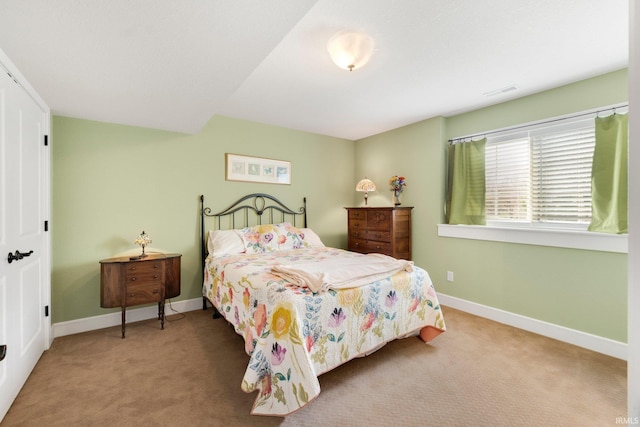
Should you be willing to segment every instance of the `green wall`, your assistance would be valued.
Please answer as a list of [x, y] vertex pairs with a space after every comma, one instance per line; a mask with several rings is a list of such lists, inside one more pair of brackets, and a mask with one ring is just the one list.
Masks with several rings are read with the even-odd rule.
[[[593, 251], [437, 237], [437, 224], [444, 222], [443, 206], [446, 171], [445, 156], [448, 139], [572, 113], [627, 101], [627, 71], [621, 70], [598, 77], [449, 118], [434, 118], [356, 142], [356, 175], [368, 175], [378, 186], [381, 192], [370, 198], [371, 204], [389, 205], [392, 200], [385, 181], [394, 173], [407, 176], [408, 186], [403, 196], [403, 205], [413, 206], [413, 257], [416, 264], [425, 267], [429, 272], [438, 292], [473, 302], [626, 343], [627, 315], [627, 255]], [[446, 282], [446, 271], [454, 271], [455, 282]]]
[[[201, 297], [201, 280], [199, 257], [199, 195], [204, 193], [206, 204], [216, 210], [226, 208], [242, 195], [252, 192], [271, 193], [290, 206], [301, 206], [303, 197], [308, 197], [308, 222], [328, 245], [343, 247], [346, 243], [346, 216], [343, 208], [353, 201], [354, 169], [354, 142], [345, 140], [222, 117], [215, 117], [197, 135], [186, 135], [148, 129], [54, 116], [52, 131], [52, 324], [116, 311], [99, 308], [99, 261], [131, 250], [140, 251], [132, 242], [143, 229], [153, 240], [149, 250], [182, 253], [182, 292], [176, 301]], [[225, 152], [292, 161], [292, 185], [284, 185], [225, 181]]]

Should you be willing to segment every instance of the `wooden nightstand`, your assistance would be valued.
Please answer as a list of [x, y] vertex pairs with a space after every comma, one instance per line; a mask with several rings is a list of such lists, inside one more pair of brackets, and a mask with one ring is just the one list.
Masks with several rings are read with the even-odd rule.
[[380, 253], [401, 259], [411, 260], [411, 212], [414, 207], [365, 207], [361, 208], [346, 208], [348, 212], [348, 250], [363, 253]]
[[155, 253], [140, 259], [131, 259], [127, 257], [120, 257], [101, 260], [101, 285], [100, 289], [101, 307], [106, 308], [121, 307], [122, 315], [122, 338], [125, 338], [126, 308], [131, 306], [154, 303], [158, 302], [158, 318], [161, 322], [161, 329], [164, 329], [164, 299], [177, 297], [180, 293], [181, 254], [159, 254]]

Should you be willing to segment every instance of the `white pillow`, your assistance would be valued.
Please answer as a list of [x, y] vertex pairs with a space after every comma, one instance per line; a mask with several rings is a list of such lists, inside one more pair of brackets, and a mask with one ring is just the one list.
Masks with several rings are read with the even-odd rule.
[[236, 230], [213, 230], [209, 232], [207, 247], [208, 247], [208, 253], [213, 256], [220, 256], [228, 254], [237, 254], [245, 252], [245, 247], [242, 239], [238, 234]]
[[309, 247], [325, 247], [325, 246], [319, 237], [312, 229], [308, 228], [300, 228], [301, 233], [305, 236], [304, 237], [303, 239], [305, 243], [309, 245]]

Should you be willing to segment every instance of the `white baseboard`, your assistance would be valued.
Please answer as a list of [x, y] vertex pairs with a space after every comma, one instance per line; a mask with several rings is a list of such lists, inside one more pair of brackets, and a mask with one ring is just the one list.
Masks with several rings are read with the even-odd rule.
[[623, 360], [627, 360], [627, 344], [557, 325], [516, 314], [443, 294], [438, 293], [439, 302], [443, 305], [481, 317], [561, 341]]
[[[531, 318], [443, 294], [438, 292], [438, 297], [441, 304], [478, 316], [581, 347], [627, 361], [627, 344]], [[58, 323], [52, 325], [52, 337], [57, 337], [90, 331], [114, 326], [122, 324], [120, 311], [108, 314]], [[157, 314], [157, 306], [153, 305], [141, 308], [127, 310], [127, 323], [155, 318]], [[202, 298], [172, 302], [171, 307], [178, 312], [184, 312], [202, 309]], [[167, 315], [173, 314], [168, 302], [165, 308]]]
[[[52, 334], [53, 338], [95, 330], [115, 326], [121, 324], [121, 312], [116, 312], [87, 318], [77, 319], [71, 321], [56, 323], [52, 325]], [[165, 311], [166, 315], [174, 314], [173, 310], [180, 312], [194, 311], [202, 308], [202, 298], [173, 302], [167, 301], [165, 305]], [[127, 323], [157, 318], [158, 314], [157, 305], [153, 305], [134, 309], [127, 309], [126, 314], [126, 319]]]

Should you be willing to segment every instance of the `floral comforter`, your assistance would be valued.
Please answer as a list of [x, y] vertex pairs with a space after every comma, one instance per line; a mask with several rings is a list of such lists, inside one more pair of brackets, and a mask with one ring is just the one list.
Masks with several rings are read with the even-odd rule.
[[259, 391], [252, 414], [282, 416], [299, 409], [319, 395], [320, 391], [318, 376], [354, 358], [368, 354], [394, 339], [419, 334], [423, 340], [428, 341], [445, 330], [445, 323], [433, 285], [427, 272], [416, 266], [412, 272], [401, 271], [392, 276], [362, 287], [314, 293], [307, 288], [294, 285], [270, 273], [271, 267], [280, 264], [294, 265], [337, 257], [363, 257], [363, 255], [338, 249], [324, 247], [275, 251], [262, 254], [237, 254], [207, 258], [203, 293], [244, 338], [246, 351], [251, 357], [242, 382], [242, 389], [246, 392]]

